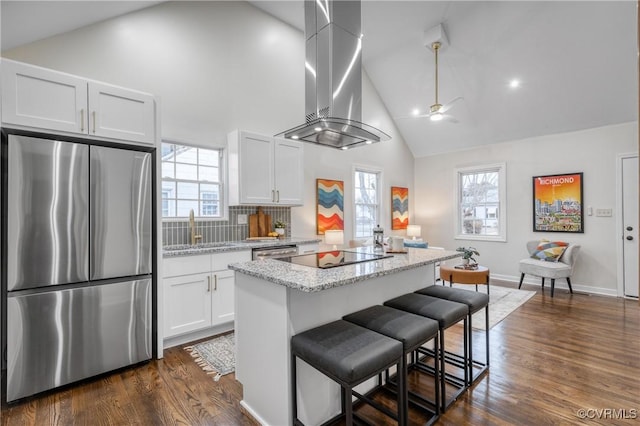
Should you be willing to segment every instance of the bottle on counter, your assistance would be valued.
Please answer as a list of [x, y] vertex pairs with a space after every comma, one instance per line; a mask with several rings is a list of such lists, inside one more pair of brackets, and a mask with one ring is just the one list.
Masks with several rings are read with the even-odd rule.
[[374, 228], [373, 233], [374, 251], [377, 252], [384, 252], [384, 230], [378, 224], [376, 228]]

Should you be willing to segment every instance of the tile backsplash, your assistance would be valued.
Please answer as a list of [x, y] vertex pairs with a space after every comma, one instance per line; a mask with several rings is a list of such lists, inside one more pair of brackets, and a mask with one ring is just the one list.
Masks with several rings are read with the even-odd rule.
[[[210, 220], [196, 219], [196, 233], [202, 236], [201, 243], [208, 243], [243, 240], [249, 236], [249, 224], [238, 224], [238, 215], [243, 214], [247, 215], [247, 223], [248, 221], [248, 215], [257, 213], [257, 206], [230, 206], [228, 220]], [[162, 242], [163, 246], [172, 245], [179, 245], [190, 244], [190, 229], [188, 220], [173, 221], [169, 220], [164, 220], [162, 226]], [[263, 206], [262, 209], [265, 214], [271, 215], [272, 223], [278, 220], [285, 222], [287, 225], [285, 235], [291, 237], [291, 231], [290, 227], [291, 217], [291, 207], [271, 207]]]

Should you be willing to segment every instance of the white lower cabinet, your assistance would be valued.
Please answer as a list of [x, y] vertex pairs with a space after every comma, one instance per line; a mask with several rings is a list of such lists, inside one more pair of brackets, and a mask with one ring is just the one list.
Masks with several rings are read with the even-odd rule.
[[164, 339], [169, 338], [234, 321], [235, 287], [235, 276], [233, 271], [226, 268], [229, 263], [251, 260], [251, 251], [240, 251], [215, 254], [167, 258], [163, 260], [164, 310]]
[[207, 286], [210, 279], [210, 273], [164, 278], [164, 313], [165, 317], [164, 338], [170, 337], [202, 329], [212, 325], [212, 298], [208, 295]]

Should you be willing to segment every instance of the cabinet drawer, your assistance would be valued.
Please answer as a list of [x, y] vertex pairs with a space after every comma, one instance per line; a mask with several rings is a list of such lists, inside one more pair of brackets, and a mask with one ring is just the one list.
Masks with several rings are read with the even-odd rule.
[[203, 273], [207, 273], [211, 271], [211, 255], [197, 255], [193, 256], [184, 256], [172, 258], [167, 258], [163, 259], [163, 277], [169, 277], [192, 274]]
[[227, 252], [223, 253], [213, 254], [211, 257], [211, 261], [212, 271], [217, 271], [224, 270], [228, 269], [228, 264], [237, 262], [250, 261], [251, 259], [251, 251], [247, 250], [245, 251]]

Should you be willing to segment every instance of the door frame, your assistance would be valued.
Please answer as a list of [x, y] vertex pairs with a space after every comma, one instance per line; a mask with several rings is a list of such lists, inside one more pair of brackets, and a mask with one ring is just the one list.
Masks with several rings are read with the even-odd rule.
[[617, 257], [617, 297], [624, 297], [624, 258], [623, 254], [624, 238], [622, 234], [623, 225], [623, 209], [622, 200], [623, 196], [622, 175], [622, 163], [624, 159], [639, 157], [638, 152], [628, 153], [618, 154], [616, 158], [616, 232], [616, 236], [617, 242], [616, 247]]

